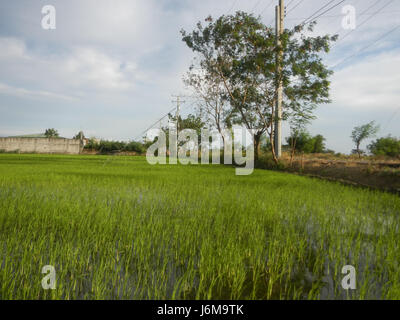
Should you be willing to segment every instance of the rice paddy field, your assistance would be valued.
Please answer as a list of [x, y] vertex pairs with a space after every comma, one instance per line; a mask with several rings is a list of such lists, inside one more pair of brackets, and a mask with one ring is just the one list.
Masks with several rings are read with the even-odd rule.
[[[144, 157], [36, 155], [0, 154], [0, 299], [400, 299], [400, 214], [400, 197], [391, 194], [355, 188], [280, 172], [257, 170], [250, 176], [236, 176], [233, 167], [218, 165], [149, 165]], [[343, 290], [341, 283], [344, 276], [341, 272], [344, 265], [353, 265], [356, 271], [356, 290]], [[44, 265], [53, 265], [56, 272], [56, 289], [43, 290], [41, 282], [44, 276], [41, 272]]]

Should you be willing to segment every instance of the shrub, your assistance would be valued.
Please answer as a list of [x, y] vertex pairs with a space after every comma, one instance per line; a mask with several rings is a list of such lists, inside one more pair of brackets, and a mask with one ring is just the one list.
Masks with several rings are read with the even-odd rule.
[[127, 151], [131, 152], [144, 153], [146, 150], [145, 146], [142, 143], [134, 141], [129, 142], [129, 143], [121, 141], [114, 141], [102, 140], [98, 143], [93, 139], [89, 139], [89, 142], [85, 145], [85, 149], [98, 151], [102, 153], [120, 152]]
[[139, 142], [133, 141], [132, 141], [128, 143], [125, 148], [126, 151], [141, 153], [144, 153], [146, 150], [143, 144]]
[[398, 139], [389, 135], [388, 137], [383, 137], [376, 140], [371, 143], [368, 147], [368, 148], [372, 154], [376, 156], [380, 156], [399, 157], [400, 155], [400, 139]]
[[289, 146], [293, 146], [293, 142], [295, 139], [295, 151], [297, 152], [312, 153], [323, 153], [325, 149], [325, 141], [326, 139], [321, 135], [317, 135], [313, 137], [306, 131], [302, 131], [295, 137], [292, 133], [292, 135], [286, 138], [286, 141]]
[[89, 139], [87, 144], [84, 147], [84, 149], [93, 150], [98, 150], [98, 143], [93, 139]]
[[278, 170], [282, 170], [286, 169], [286, 167], [284, 163], [279, 161], [277, 165], [273, 159], [271, 154], [265, 153], [266, 154], [261, 154], [258, 159], [257, 161], [256, 159], [254, 166], [258, 169], [263, 169]]

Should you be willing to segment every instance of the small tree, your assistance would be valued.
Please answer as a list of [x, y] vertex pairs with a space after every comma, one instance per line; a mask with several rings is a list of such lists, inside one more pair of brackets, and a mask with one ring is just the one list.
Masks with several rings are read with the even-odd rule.
[[323, 153], [325, 149], [325, 143], [326, 139], [321, 135], [320, 134], [313, 137], [313, 149], [312, 153]]
[[205, 124], [208, 124], [209, 127], [217, 129], [222, 138], [223, 146], [225, 143], [225, 138], [223, 130], [225, 125], [229, 124], [229, 110], [227, 104], [227, 100], [224, 94], [224, 89], [222, 81], [217, 75], [208, 76], [210, 75], [200, 73], [194, 66], [191, 66], [189, 71], [183, 79], [186, 86], [192, 89], [198, 101], [198, 107], [200, 116], [203, 118]]
[[81, 131], [73, 137], [73, 139], [77, 139], [81, 140], [79, 139], [84, 139], [85, 137], [84, 133], [82, 132], [84, 131]]
[[351, 137], [353, 141], [356, 145], [356, 149], [354, 149], [354, 152], [358, 154], [360, 159], [361, 158], [362, 150], [360, 150], [360, 143], [366, 139], [373, 137], [378, 131], [379, 130], [379, 126], [375, 124], [375, 121], [372, 121], [362, 126], [355, 127], [352, 132]]
[[92, 138], [91, 137], [88, 141], [88, 142], [84, 147], [84, 149], [93, 150], [99, 150], [99, 144], [97, 140], [98, 139]]
[[55, 138], [59, 137], [59, 135], [58, 131], [53, 128], [49, 128], [51, 129], [46, 129], [45, 134], [46, 137], [49, 138]]
[[[286, 143], [297, 151], [307, 153], [323, 153], [325, 150], [325, 143], [324, 143], [326, 139], [320, 134], [313, 137], [305, 130], [293, 132], [290, 136], [286, 138]], [[296, 143], [293, 142], [296, 141]]]
[[290, 148], [290, 155], [291, 153], [290, 161], [290, 165], [292, 165], [294, 155], [296, 150], [297, 140], [299, 136], [306, 131], [306, 126], [310, 123], [312, 119], [315, 119], [315, 116], [312, 115], [312, 107], [310, 108], [302, 108], [298, 109], [298, 108], [294, 109], [290, 116], [289, 120], [290, 126], [291, 135], [286, 140]]
[[313, 152], [314, 148], [314, 140], [312, 136], [305, 130], [300, 130], [298, 131], [292, 132], [292, 135], [286, 138], [286, 141], [291, 148], [298, 152], [311, 153]]
[[[207, 126], [206, 125], [201, 118], [200, 115], [189, 114], [186, 118], [179, 116], [177, 121], [177, 117], [172, 115], [170, 112], [168, 115], [170, 121], [177, 124], [178, 126], [179, 132], [185, 129], [190, 129], [195, 130], [198, 137], [198, 143], [200, 146], [201, 140], [201, 130], [205, 128]], [[162, 128], [166, 136], [166, 144], [168, 150], [169, 148], [169, 138], [170, 130], [169, 126]], [[181, 146], [185, 144], [181, 140], [180, 144]]]

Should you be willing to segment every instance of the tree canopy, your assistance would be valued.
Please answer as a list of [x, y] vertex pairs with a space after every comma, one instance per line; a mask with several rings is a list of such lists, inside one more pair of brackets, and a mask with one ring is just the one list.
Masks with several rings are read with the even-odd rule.
[[322, 135], [318, 134], [319, 135], [312, 136], [306, 131], [304, 130], [297, 133], [293, 133], [288, 137], [286, 139], [287, 144], [295, 149], [293, 151], [308, 153], [323, 153], [325, 150], [325, 139]]
[[400, 139], [398, 139], [389, 135], [390, 136], [380, 138], [372, 142], [368, 147], [369, 151], [374, 155], [380, 156], [379, 155], [394, 157], [399, 157], [400, 155]]
[[[287, 119], [294, 113], [307, 116], [314, 110], [317, 104], [329, 103], [329, 89], [330, 83], [327, 78], [332, 74], [323, 63], [319, 53], [329, 51], [330, 43], [336, 40], [337, 36], [307, 36], [306, 32], [313, 31], [314, 23], [309, 24], [308, 28], [299, 25], [292, 30], [285, 29], [280, 39], [281, 46], [277, 46], [276, 41], [275, 30], [263, 24], [260, 18], [244, 12], [239, 11], [232, 15], [224, 15], [215, 20], [210, 16], [205, 19], [206, 24], [198, 23], [196, 28], [191, 32], [181, 31], [183, 41], [196, 53], [197, 57], [191, 68], [193, 73], [201, 73], [205, 79], [215, 79], [210, 83], [221, 83], [223, 89], [220, 94], [230, 105], [229, 115], [225, 120], [235, 124], [243, 125], [254, 133], [254, 145], [257, 159], [261, 136], [267, 132], [273, 145], [274, 113], [277, 94], [277, 84], [282, 80], [283, 86], [283, 109], [282, 118]], [[279, 52], [283, 52], [282, 59], [278, 59]]]
[[46, 129], [45, 134], [46, 137], [49, 138], [55, 138], [59, 137], [59, 134], [57, 130], [53, 128], [48, 128], [50, 129]]

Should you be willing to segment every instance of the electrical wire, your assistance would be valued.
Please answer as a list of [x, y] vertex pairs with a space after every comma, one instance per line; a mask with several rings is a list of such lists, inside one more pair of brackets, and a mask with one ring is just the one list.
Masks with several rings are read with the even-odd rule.
[[325, 8], [330, 4], [336, 0], [332, 0], [330, 1], [322, 7], [316, 11], [302, 22], [301, 24], [305, 24], [305, 22], [311, 18]]
[[383, 39], [400, 27], [400, 25], [399, 25], [385, 33], [381, 36], [375, 41], [362, 48], [353, 54], [347, 57], [338, 63], [333, 66], [330, 67], [330, 69], [333, 69], [342, 64], [348, 60], [358, 55], [367, 49]]
[[[336, 4], [324, 11], [322, 13], [315, 17], [310, 18], [309, 17], [310, 21], [306, 22], [304, 20], [302, 24], [306, 24], [312, 21], [314, 21], [325, 14], [326, 13], [330, 11], [342, 3], [346, 1], [347, 0], [344, 0], [340, 1], [340, 2]], [[333, 1], [328, 2], [330, 3]], [[308, 20], [307, 18], [306, 20]]]
[[267, 6], [261, 11], [260, 15], [264, 15], [263, 14], [271, 5], [274, 1], [275, 0], [271, 0]]
[[177, 108], [175, 107], [172, 109], [166, 114], [155, 122], [145, 130], [141, 133], [135, 138], [135, 141], [140, 138], [141, 138], [143, 134], [144, 134], [149, 130], [159, 123], [165, 118], [172, 112]]
[[256, 4], [255, 4], [251, 10], [252, 11], [254, 11], [257, 6], [258, 8], [258, 6], [262, 0], [258, 0]]
[[300, 5], [304, 0], [300, 0], [296, 5], [289, 10], [287, 11], [286, 15], [287, 15]]
[[236, 4], [238, 0], [235, 0], [230, 8], [228, 12], [228, 14], [232, 11]]

